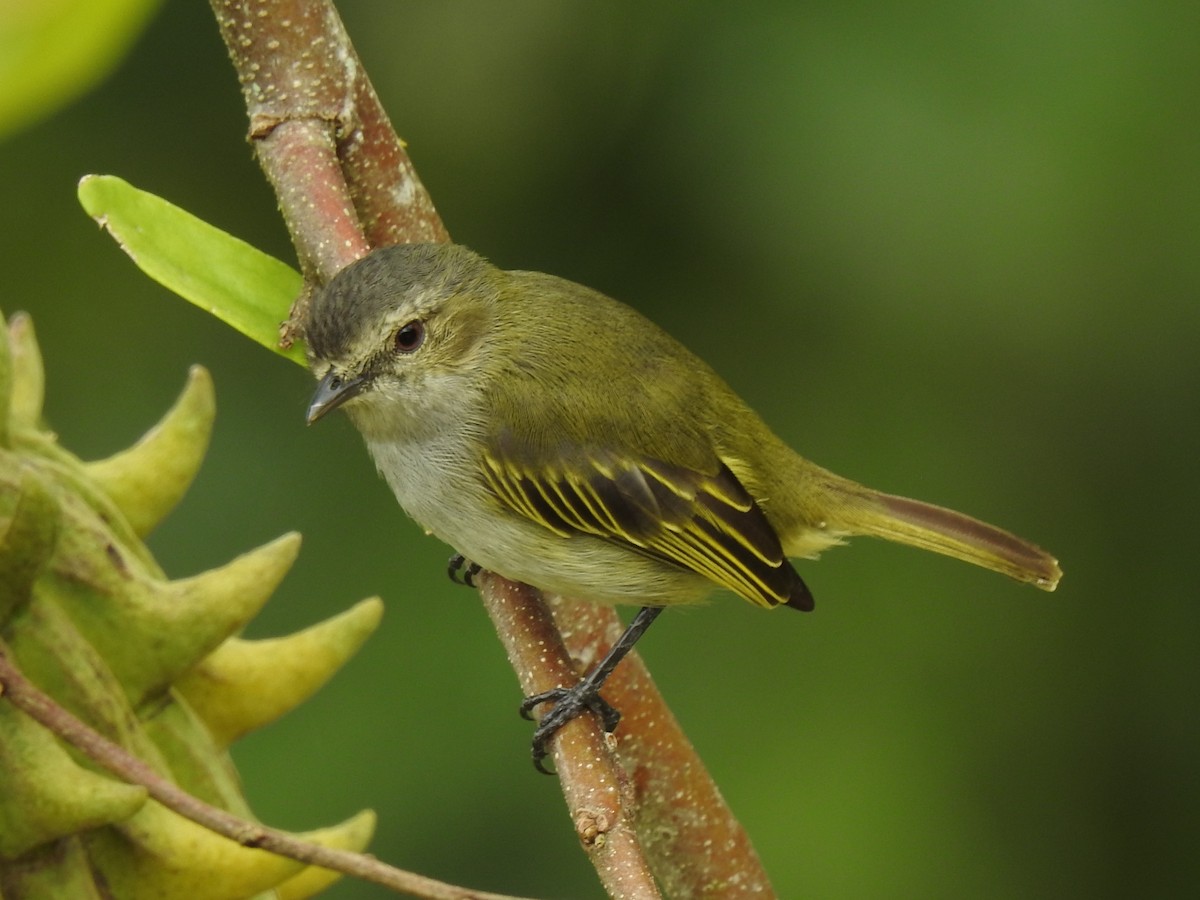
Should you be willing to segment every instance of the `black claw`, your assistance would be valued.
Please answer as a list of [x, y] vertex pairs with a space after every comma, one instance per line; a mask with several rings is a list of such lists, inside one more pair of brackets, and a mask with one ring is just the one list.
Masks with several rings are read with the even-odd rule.
[[571, 688], [557, 688], [525, 698], [520, 708], [523, 718], [532, 719], [531, 710], [541, 703], [553, 701], [553, 705], [540, 720], [533, 735], [532, 754], [535, 767], [544, 774], [551, 774], [541, 763], [548, 753], [547, 744], [558, 729], [584, 712], [591, 711], [599, 717], [607, 734], [614, 731], [620, 719], [620, 713], [600, 695], [599, 691], [608, 677], [662, 610], [662, 607], [642, 607], [620, 637], [587, 676]]
[[448, 562], [447, 573], [452, 582], [470, 587], [475, 587], [474, 578], [483, 568], [479, 565], [468, 560], [461, 554], [455, 553]]
[[588, 711], [598, 716], [606, 733], [612, 733], [618, 725], [621, 715], [619, 711], [606, 701], [592, 684], [583, 681], [570, 688], [556, 688], [525, 698], [520, 707], [521, 716], [532, 721], [532, 710], [541, 703], [554, 702], [551, 707], [539, 722], [532, 739], [531, 752], [535, 768], [544, 774], [552, 774], [542, 763], [549, 753], [548, 744], [555, 733], [571, 720]]

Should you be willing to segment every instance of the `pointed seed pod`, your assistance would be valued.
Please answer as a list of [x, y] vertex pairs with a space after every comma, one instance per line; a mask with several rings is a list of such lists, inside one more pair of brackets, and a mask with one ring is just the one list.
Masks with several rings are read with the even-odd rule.
[[315, 693], [355, 652], [378, 625], [382, 614], [382, 601], [372, 597], [333, 617], [287, 637], [249, 641], [232, 637], [177, 682], [176, 688], [205, 722], [219, 746], [227, 746], [246, 733], [280, 717]]
[[0, 704], [0, 817], [0, 859], [13, 859], [41, 844], [132, 816], [146, 801], [146, 789], [96, 774], [79, 766], [46, 730], [8, 704]]
[[[367, 846], [374, 831], [376, 820], [375, 814], [368, 809], [331, 828], [310, 832], [302, 837], [326, 847], [351, 851], [361, 851]], [[276, 888], [278, 900], [306, 900], [334, 882], [338, 876], [329, 870], [315, 866], [308, 866], [303, 871], [284, 882]]]
[[132, 900], [143, 898], [204, 898], [208, 900], [241, 900], [252, 897], [292, 877], [305, 867], [302, 863], [257, 849], [246, 848], [187, 819], [151, 800], [134, 815], [115, 826], [98, 830], [85, 838], [90, 857], [114, 897]]
[[42, 844], [16, 861], [0, 866], [0, 894], [8, 900], [55, 900], [60, 897], [75, 900], [112, 900], [109, 896], [102, 895], [95, 881], [94, 874], [81, 840], [78, 836], [70, 836]]
[[103, 591], [61, 597], [78, 629], [99, 649], [135, 706], [161, 691], [246, 624], [261, 609], [295, 560], [300, 544], [299, 534], [291, 533], [234, 559], [225, 565], [193, 577], [167, 582], [141, 578], [130, 572], [124, 581], [109, 581]]
[[135, 445], [108, 458], [86, 464], [85, 471], [116, 504], [139, 537], [145, 537], [179, 502], [197, 473], [207, 448], [215, 414], [215, 401], [211, 376], [202, 366], [192, 366], [184, 389], [175, 403], [159, 423], [149, 430]]
[[[210, 379], [197, 369], [172, 412], [133, 449], [89, 466], [64, 449], [40, 423], [44, 375], [30, 320], [21, 316], [0, 333], [0, 653], [50, 699], [163, 776], [211, 803], [253, 821], [226, 748], [233, 735], [275, 716], [307, 696], [347, 657], [379, 620], [378, 600], [292, 638], [249, 642], [231, 638], [261, 607], [295, 559], [300, 539], [291, 534], [203, 575], [170, 582], [140, 538], [173, 506], [196, 470], [208, 438], [213, 408]], [[146, 791], [90, 770], [87, 758], [11, 705], [0, 692], [0, 894], [4, 900], [182, 898], [305, 897], [337, 876], [217, 836], [146, 797]], [[369, 839], [375, 817], [366, 813], [317, 836], [327, 845], [361, 850]], [[229, 675], [248, 693], [261, 688], [265, 697], [249, 704], [211, 682]], [[199, 715], [176, 684], [182, 679], [198, 698]]]
[[17, 313], [10, 320], [8, 330], [12, 369], [11, 382], [10, 417], [12, 424], [18, 427], [33, 428], [40, 424], [44, 400], [44, 370], [41, 352], [36, 340], [32, 320], [26, 313]]
[[31, 470], [19, 468], [4, 458], [8, 451], [0, 451], [0, 627], [31, 598], [35, 578], [51, 555], [57, 538], [59, 519], [59, 508], [50, 491]]

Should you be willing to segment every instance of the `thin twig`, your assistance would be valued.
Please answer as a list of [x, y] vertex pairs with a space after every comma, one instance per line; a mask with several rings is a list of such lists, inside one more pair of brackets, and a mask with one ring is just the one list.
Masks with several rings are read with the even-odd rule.
[[522, 900], [510, 896], [473, 890], [449, 884], [395, 868], [367, 855], [318, 845], [266, 826], [245, 820], [205, 803], [184, 791], [156, 772], [148, 765], [80, 720], [27, 680], [4, 651], [0, 649], [0, 695], [37, 722], [122, 780], [145, 787], [152, 798], [178, 814], [245, 847], [260, 849], [312, 865], [344, 873], [405, 893], [430, 900]]

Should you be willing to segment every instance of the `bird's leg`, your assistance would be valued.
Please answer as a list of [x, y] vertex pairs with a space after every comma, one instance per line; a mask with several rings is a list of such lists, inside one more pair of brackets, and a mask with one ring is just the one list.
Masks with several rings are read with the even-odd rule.
[[479, 565], [470, 561], [462, 554], [456, 553], [448, 560], [447, 574], [452, 582], [470, 587], [475, 587], [474, 578], [483, 568]]
[[535, 767], [544, 774], [551, 774], [542, 763], [548, 753], [547, 744], [559, 728], [586, 711], [594, 712], [601, 720], [605, 732], [613, 732], [620, 719], [620, 712], [601, 697], [599, 691], [608, 677], [661, 612], [664, 607], [642, 607], [622, 634], [599, 663], [583, 678], [571, 688], [556, 688], [525, 698], [520, 708], [521, 716], [532, 720], [531, 710], [543, 702], [554, 702], [539, 722], [532, 738], [532, 754]]

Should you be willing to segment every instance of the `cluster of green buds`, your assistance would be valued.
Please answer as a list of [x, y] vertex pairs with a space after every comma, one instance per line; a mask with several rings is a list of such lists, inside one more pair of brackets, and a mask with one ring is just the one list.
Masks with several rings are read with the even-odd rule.
[[[203, 460], [214, 415], [213, 385], [206, 370], [193, 368], [181, 397], [163, 419], [132, 447], [102, 461], [83, 462], [62, 448], [42, 423], [43, 369], [31, 322], [19, 314], [0, 333], [0, 652], [56, 703], [190, 794], [253, 822], [227, 751], [234, 740], [303, 702], [353, 653], [379, 621], [380, 603], [371, 599], [326, 622], [285, 638], [251, 641], [235, 636], [267, 600], [296, 557], [299, 536], [288, 534], [219, 568], [191, 578], [168, 580], [142, 540], [181, 498]], [[47, 898], [303, 898], [318, 892], [336, 876], [214, 834], [147, 797], [146, 789], [119, 781], [0, 696], [0, 900]], [[335, 827], [303, 836], [326, 845], [360, 850], [370, 837], [374, 817], [366, 811]]]

